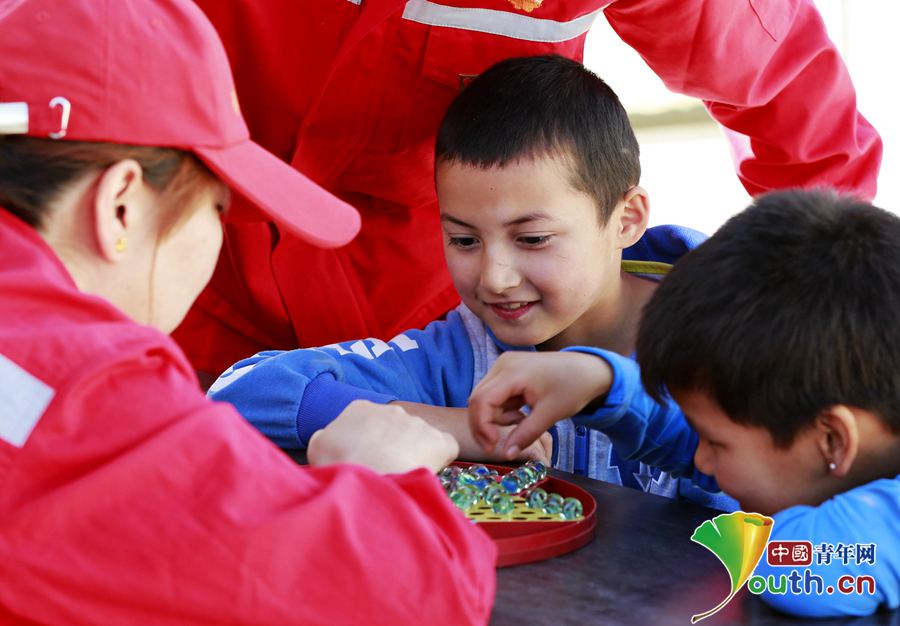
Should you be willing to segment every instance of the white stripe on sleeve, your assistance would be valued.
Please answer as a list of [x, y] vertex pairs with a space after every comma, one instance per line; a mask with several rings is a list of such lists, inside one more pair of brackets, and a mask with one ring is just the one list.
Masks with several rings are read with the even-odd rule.
[[20, 448], [24, 446], [55, 394], [55, 390], [0, 353], [0, 439]]

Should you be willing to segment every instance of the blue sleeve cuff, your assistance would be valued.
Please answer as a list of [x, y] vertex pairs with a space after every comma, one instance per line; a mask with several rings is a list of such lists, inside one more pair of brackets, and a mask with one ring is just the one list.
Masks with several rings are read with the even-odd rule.
[[612, 383], [602, 405], [590, 414], [580, 414], [573, 418], [576, 423], [602, 431], [609, 437], [619, 454], [630, 460], [639, 460], [667, 471], [677, 477], [690, 475], [693, 481], [705, 491], [719, 492], [719, 488], [712, 477], [700, 473], [693, 465], [693, 458], [698, 442], [698, 435], [686, 422], [679, 408], [671, 399], [667, 405], [660, 405], [647, 394], [642, 385], [639, 366], [634, 360], [616, 353], [592, 347], [574, 346], [563, 350], [590, 354], [606, 361], [612, 370]]
[[[612, 425], [619, 421], [625, 414], [631, 402], [636, 380], [638, 385], [640, 382], [636, 364], [632, 360], [621, 355], [597, 348], [582, 346], [572, 346], [561, 350], [590, 354], [604, 360], [610, 367], [612, 371], [612, 383], [603, 403], [595, 412], [588, 416], [583, 414], [576, 417], [576, 422], [592, 428], [601, 429]], [[626, 371], [629, 367], [634, 371]]]
[[304, 449], [308, 444], [309, 438], [318, 430], [325, 427], [332, 421], [352, 402], [359, 399], [371, 401], [380, 404], [386, 404], [397, 399], [396, 397], [357, 387], [338, 381], [329, 372], [319, 375], [308, 384], [305, 390], [298, 410], [296, 424], [298, 437]]

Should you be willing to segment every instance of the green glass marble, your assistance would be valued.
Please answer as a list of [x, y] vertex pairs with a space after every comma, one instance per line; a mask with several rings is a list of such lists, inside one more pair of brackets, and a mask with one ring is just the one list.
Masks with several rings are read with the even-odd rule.
[[486, 504], [490, 505], [494, 497], [499, 494], [506, 494], [506, 491], [504, 487], [498, 483], [490, 483], [485, 489], [482, 493], [482, 498]]
[[543, 507], [544, 512], [549, 515], [560, 515], [562, 511], [562, 507], [565, 499], [560, 494], [554, 493], [550, 493]]
[[582, 517], [583, 511], [583, 507], [581, 501], [575, 498], [569, 497], [564, 499], [561, 510], [562, 517], [567, 520], [574, 520]]
[[543, 508], [548, 496], [547, 492], [541, 488], [537, 487], [530, 490], [525, 497], [527, 506], [532, 509], [539, 510], [543, 510]]
[[537, 473], [527, 466], [523, 466], [513, 471], [518, 477], [524, 488], [527, 488], [535, 484]]
[[490, 503], [493, 512], [498, 515], [508, 515], [513, 512], [515, 507], [513, 499], [510, 495], [504, 493], [500, 493], [493, 497]]
[[470, 485], [459, 485], [456, 490], [450, 493], [450, 498], [457, 507], [463, 510], [467, 510], [474, 506], [479, 497], [475, 490]]

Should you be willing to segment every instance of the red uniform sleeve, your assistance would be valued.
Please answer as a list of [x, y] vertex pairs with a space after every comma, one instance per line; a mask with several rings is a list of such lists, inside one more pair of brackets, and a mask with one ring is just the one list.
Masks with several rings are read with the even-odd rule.
[[9, 471], [0, 480], [0, 623], [131, 624], [486, 624], [494, 595], [495, 545], [451, 505], [435, 477], [423, 469], [387, 478], [353, 465], [301, 469], [244, 422], [230, 406], [207, 401], [184, 371], [164, 355], [149, 355], [90, 371], [57, 394], [26, 446], [16, 453]]
[[703, 99], [711, 115], [728, 130], [735, 152], [739, 178], [751, 195], [783, 187], [829, 185], [872, 199], [883, 150], [879, 135], [857, 110], [855, 92], [847, 70], [835, 46], [828, 37], [822, 19], [811, 0], [618, 0], [605, 10], [607, 19], [622, 39], [636, 50], [671, 90]]

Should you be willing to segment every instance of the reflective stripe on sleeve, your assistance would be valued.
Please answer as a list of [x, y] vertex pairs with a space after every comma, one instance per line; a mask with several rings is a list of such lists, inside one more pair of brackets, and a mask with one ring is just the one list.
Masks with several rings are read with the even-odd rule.
[[568, 41], [584, 34], [588, 31], [596, 17], [601, 13], [601, 9], [567, 22], [532, 17], [504, 11], [479, 8], [463, 8], [440, 5], [426, 0], [411, 0], [406, 4], [403, 14], [404, 19], [428, 25], [455, 28], [481, 32], [529, 41], [550, 43]]
[[0, 353], [0, 439], [17, 447], [23, 447], [55, 394], [55, 390]]

